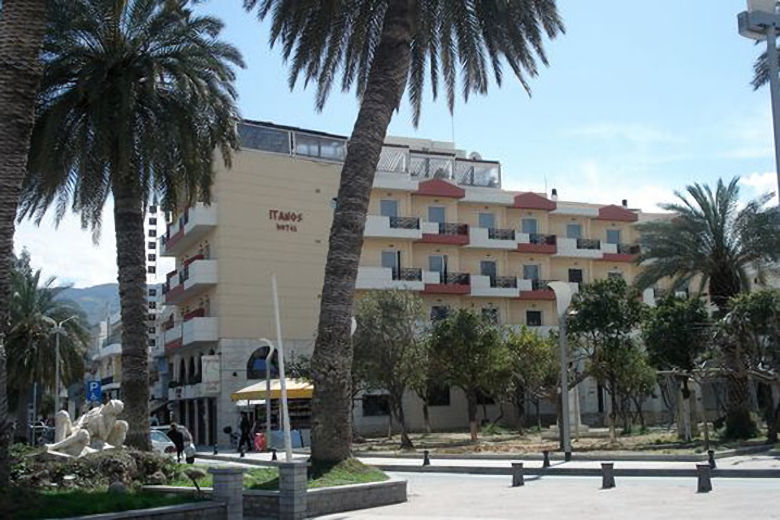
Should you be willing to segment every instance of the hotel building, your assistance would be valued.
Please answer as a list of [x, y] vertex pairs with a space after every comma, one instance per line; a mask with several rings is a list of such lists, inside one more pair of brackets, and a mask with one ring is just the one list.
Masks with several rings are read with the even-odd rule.
[[[226, 170], [219, 163], [211, 205], [197, 204], [172, 217], [160, 240], [159, 254], [177, 261], [163, 286], [162, 345], [157, 351], [167, 365], [169, 407], [178, 421], [185, 422], [200, 444], [227, 444], [226, 425], [237, 431], [239, 414], [229, 394], [265, 378], [263, 336], [275, 340], [270, 274], [278, 278], [285, 355], [311, 355], [316, 330], [329, 232], [346, 146], [346, 137], [248, 120], [240, 125], [242, 150], [234, 156], [232, 169]], [[395, 288], [417, 292], [432, 320], [445, 314], [449, 308], [473, 308], [501, 324], [525, 325], [543, 333], [556, 325], [554, 294], [545, 285], [552, 280], [568, 282], [576, 292], [580, 284], [612, 276], [632, 281], [639, 269], [634, 263], [640, 248], [635, 223], [659, 217], [628, 208], [626, 200], [601, 205], [575, 202], [576, 194], [503, 191], [501, 163], [457, 150], [453, 143], [388, 137], [377, 168], [365, 228], [365, 238], [356, 285], [357, 291]], [[430, 411], [434, 429], [466, 426], [465, 399], [453, 388]], [[356, 425], [364, 431], [387, 431], [381, 395], [366, 396], [355, 410]], [[609, 402], [593, 381], [579, 385], [581, 411], [603, 412]], [[201, 356], [218, 355], [220, 382], [207, 388], [201, 377]], [[407, 414], [414, 429], [422, 426], [422, 415], [415, 395], [408, 396]], [[653, 302], [653, 289], [644, 292], [645, 301]]]

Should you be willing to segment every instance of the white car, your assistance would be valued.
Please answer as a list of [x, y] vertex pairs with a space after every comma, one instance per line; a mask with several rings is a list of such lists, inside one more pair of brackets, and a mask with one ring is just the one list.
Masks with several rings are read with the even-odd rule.
[[[184, 448], [183, 452], [186, 462], [190, 464], [194, 463], [196, 451], [196, 448], [193, 442], [192, 436], [186, 427], [182, 425], [177, 425], [178, 430], [182, 433], [184, 442]], [[172, 443], [166, 433], [171, 427], [167, 426], [152, 426], [152, 435], [159, 433], [163, 434], [168, 441]], [[175, 444], [172, 453], [176, 453]], [[168, 453], [167, 449], [165, 453]]]
[[175, 445], [167, 435], [163, 432], [158, 430], [152, 429], [150, 433], [152, 448], [153, 451], [162, 455], [176, 455], [176, 449]]

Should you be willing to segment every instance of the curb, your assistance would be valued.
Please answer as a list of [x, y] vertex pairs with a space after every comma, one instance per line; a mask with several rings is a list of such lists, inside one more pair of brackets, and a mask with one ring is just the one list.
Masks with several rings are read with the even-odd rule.
[[[686, 462], [706, 462], [708, 457], [706, 452], [699, 454], [658, 454], [599, 452], [572, 452], [571, 461], [602, 461], [607, 459], [615, 461]], [[431, 453], [431, 457], [440, 460], [499, 460], [514, 461], [518, 459], [531, 460], [542, 460], [544, 456], [540, 453], [489, 454], [443, 454]], [[718, 459], [767, 451], [769, 455], [780, 454], [769, 451], [772, 447], [768, 445], [759, 445], [732, 449], [715, 452], [714, 457]], [[396, 454], [386, 453], [356, 452], [353, 456], [360, 458], [422, 459], [423, 453], [406, 453]], [[550, 460], [564, 460], [563, 454], [559, 452], [549, 451]]]
[[[421, 466], [393, 465], [389, 464], [374, 466], [384, 471], [407, 473], [440, 473], [463, 474], [492, 475], [512, 475], [512, 467], [444, 466]], [[614, 470], [614, 476], [627, 477], [697, 477], [697, 469], [665, 468], [616, 468]], [[523, 474], [527, 476], [566, 476], [589, 477], [602, 477], [602, 470], [598, 468], [560, 468], [524, 467]], [[711, 473], [712, 477], [725, 478], [780, 478], [780, 470], [770, 469], [714, 469]]]

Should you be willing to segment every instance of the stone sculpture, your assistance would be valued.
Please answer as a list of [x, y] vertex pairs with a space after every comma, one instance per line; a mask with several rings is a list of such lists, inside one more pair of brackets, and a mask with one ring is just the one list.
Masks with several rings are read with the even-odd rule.
[[68, 412], [63, 410], [58, 412], [55, 416], [55, 443], [45, 445], [48, 453], [69, 457], [79, 457], [97, 451], [123, 445], [128, 428], [128, 423], [123, 420], [118, 420], [117, 416], [123, 411], [123, 403], [119, 400], [112, 400], [107, 403], [93, 409], [82, 415], [76, 422], [72, 423]]

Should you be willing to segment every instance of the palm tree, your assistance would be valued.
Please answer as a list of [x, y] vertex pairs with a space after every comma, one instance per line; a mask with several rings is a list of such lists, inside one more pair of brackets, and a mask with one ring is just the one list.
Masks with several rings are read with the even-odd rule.
[[9, 473], [9, 449], [13, 434], [12, 430], [13, 424], [8, 416], [6, 357], [3, 339], [7, 325], [9, 307], [11, 255], [13, 250], [14, 221], [19, 200], [19, 192], [26, 166], [30, 135], [33, 123], [35, 99], [42, 71], [39, 55], [44, 38], [47, 0], [4, 0], [0, 6], [0, 489], [7, 488]]
[[270, 44], [281, 43], [284, 57], [290, 61], [289, 86], [293, 87], [300, 75], [317, 85], [316, 107], [321, 110], [339, 72], [343, 91], [355, 89], [361, 104], [347, 149], [331, 231], [321, 300], [318, 332], [311, 364], [315, 391], [313, 399], [312, 458], [319, 462], [337, 462], [350, 456], [350, 368], [352, 355], [350, 333], [353, 295], [371, 186], [388, 125], [407, 89], [416, 124], [419, 119], [426, 77], [429, 73], [434, 98], [442, 78], [451, 111], [455, 102], [457, 77], [460, 70], [464, 99], [473, 93], [486, 94], [491, 73], [499, 86], [502, 82], [504, 61], [528, 91], [527, 78], [538, 74], [537, 61], [548, 64], [543, 47], [544, 34], [552, 38], [564, 30], [554, 0], [505, 0], [498, 2], [470, 0], [338, 0], [323, 2], [316, 0], [244, 0], [245, 9], [258, 12], [260, 19], [271, 18]]
[[[776, 269], [775, 264], [780, 257], [780, 210], [776, 207], [767, 208], [766, 204], [772, 196], [768, 194], [750, 202], [740, 209], [738, 178], [733, 178], [728, 185], [719, 180], [714, 191], [708, 186], [696, 184], [687, 187], [687, 196], [677, 192], [678, 202], [660, 206], [676, 214], [673, 218], [646, 223], [638, 226], [643, 238], [642, 252], [638, 258], [642, 271], [635, 282], [642, 288], [651, 286], [662, 278], [671, 278], [677, 288], [699, 278], [699, 292], [706, 290], [719, 315], [726, 314], [730, 298], [749, 289], [754, 279], [762, 280], [768, 270]], [[733, 436], [741, 436], [750, 429], [747, 368], [735, 349], [727, 347], [723, 354], [728, 379], [727, 432]]]
[[232, 151], [238, 147], [233, 65], [244, 66], [237, 49], [217, 39], [223, 24], [214, 18], [196, 16], [186, 7], [187, 0], [53, 0], [51, 24], [44, 46], [45, 67], [31, 144], [29, 171], [23, 189], [20, 217], [35, 217], [38, 222], [53, 203], [59, 220], [69, 208], [81, 214], [82, 225], [99, 232], [103, 208], [110, 194], [113, 199], [122, 330], [122, 392], [129, 429], [126, 444], [149, 450], [147, 331], [146, 325], [144, 212], [149, 201], [158, 196], [165, 210], [200, 200], [208, 203], [214, 174], [211, 161], [217, 148], [228, 167]]
[[24, 252], [15, 263], [12, 273], [12, 288], [10, 306], [10, 324], [6, 341], [6, 346], [9, 357], [8, 366], [8, 385], [18, 392], [17, 414], [21, 425], [26, 423], [27, 402], [33, 383], [42, 383], [45, 388], [55, 393], [55, 366], [53, 361], [55, 356], [51, 320], [58, 322], [63, 321], [75, 315], [79, 317], [63, 324], [66, 333], [62, 335], [60, 347], [62, 383], [66, 386], [82, 379], [84, 374], [84, 357], [89, 341], [89, 333], [86, 327], [86, 318], [78, 305], [60, 297], [67, 286], [56, 286], [54, 276], [41, 281], [41, 271], [30, 268], [28, 253]]

